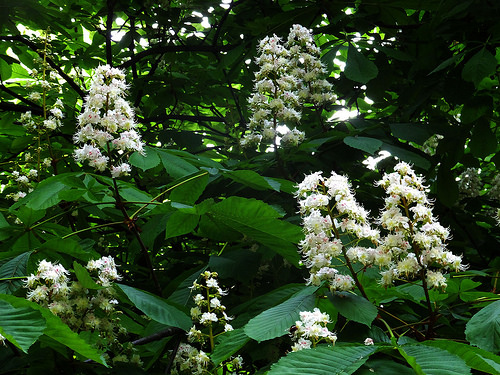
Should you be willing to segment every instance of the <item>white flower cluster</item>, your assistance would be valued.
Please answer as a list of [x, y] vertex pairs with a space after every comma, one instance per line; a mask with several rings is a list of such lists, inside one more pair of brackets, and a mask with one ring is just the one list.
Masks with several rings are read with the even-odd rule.
[[[317, 172], [305, 177], [304, 181], [298, 185], [297, 193], [306, 236], [299, 244], [304, 258], [304, 263], [310, 270], [311, 276], [307, 283], [318, 285], [324, 280], [329, 280], [331, 290], [349, 290], [355, 284], [350, 276], [340, 275], [332, 265], [332, 259], [343, 255], [348, 263], [360, 263], [364, 266], [376, 265], [381, 268], [381, 285], [390, 286], [396, 278], [410, 280], [415, 278], [424, 277], [428, 286], [434, 288], [446, 288], [446, 280], [441, 271], [461, 271], [466, 269], [460, 256], [455, 255], [446, 249], [445, 242], [450, 235], [449, 230], [443, 227], [432, 214], [432, 207], [427, 197], [422, 177], [416, 175], [410, 165], [401, 161], [395, 167], [393, 173], [385, 174], [377, 184], [385, 189], [387, 194], [384, 207], [377, 222], [385, 231], [385, 235], [381, 238], [380, 230], [371, 228], [367, 211], [356, 202], [347, 178], [332, 172], [332, 176], [327, 179]], [[349, 243], [341, 243], [340, 234], [348, 234], [351, 239]], [[364, 239], [371, 241], [373, 247], [359, 246], [359, 241]]]
[[304, 259], [304, 263], [310, 270], [309, 284], [318, 285], [324, 280], [328, 281], [331, 290], [351, 290], [354, 286], [354, 281], [351, 276], [340, 274], [332, 264], [333, 259], [343, 255], [344, 246], [340, 238], [340, 233], [353, 235], [360, 239], [366, 238], [376, 243], [380, 235], [379, 231], [371, 228], [368, 222], [368, 212], [356, 202], [347, 178], [333, 172], [329, 178], [323, 177], [320, 171], [305, 177], [299, 185], [296, 193], [303, 218], [305, 237], [299, 244]]
[[115, 307], [118, 303], [114, 296], [114, 291], [110, 287], [112, 282], [121, 278], [117, 273], [114, 261], [111, 257], [104, 257], [95, 261], [89, 261], [86, 267], [90, 274], [95, 274], [96, 282], [105, 288], [97, 290], [91, 290], [84, 287], [77, 281], [72, 281], [69, 277], [70, 273], [62, 265], [44, 260], [40, 261], [36, 274], [29, 275], [24, 286], [27, 288], [27, 299], [50, 309], [53, 314], [58, 316], [72, 329], [77, 332], [82, 331], [93, 331], [98, 333], [101, 340], [113, 343], [116, 339], [118, 333], [123, 329], [119, 324], [119, 319], [114, 315]]
[[296, 146], [304, 140], [305, 133], [295, 128], [290, 130], [287, 125], [293, 126], [300, 122], [301, 116], [300, 107], [305, 103], [312, 103], [318, 108], [334, 99], [330, 92], [331, 86], [326, 80], [319, 78], [326, 73], [319, 59], [320, 50], [316, 45], [309, 30], [299, 25], [292, 26], [285, 46], [280, 38], [275, 35], [266, 37], [260, 41], [258, 48], [259, 56], [256, 61], [260, 68], [255, 77], [254, 93], [249, 100], [249, 104], [252, 114], [249, 124], [250, 132], [242, 138], [241, 143], [243, 147], [257, 146], [260, 142], [277, 144], [276, 140], [280, 138], [280, 144], [284, 146]]
[[6, 340], [6, 339], [1, 333], [0, 335], [0, 345], [2, 346], [6, 346], [5, 342]]
[[[74, 135], [74, 143], [85, 144], [80, 148], [74, 151], [75, 161], [82, 163], [87, 161], [89, 165], [101, 172], [109, 168], [113, 178], [127, 175], [131, 169], [129, 163], [119, 161], [129, 152], [134, 151], [144, 154], [143, 143], [139, 134], [135, 129], [134, 112], [124, 97], [128, 87], [125, 81], [125, 76], [122, 70], [105, 65], [97, 68], [92, 79], [89, 93], [84, 104], [83, 112], [78, 118], [79, 129]], [[115, 159], [110, 160], [111, 156]]]
[[[203, 344], [207, 338], [213, 339], [216, 336], [213, 331], [215, 324], [221, 325], [224, 330], [220, 333], [232, 331], [233, 327], [228, 322], [233, 319], [225, 313], [226, 307], [221, 302], [220, 298], [227, 294], [218, 284], [216, 272], [205, 271], [201, 274], [202, 278], [202, 283], [198, 283], [196, 279], [191, 288], [194, 291], [198, 291], [193, 298], [196, 306], [190, 309], [191, 317], [195, 323], [190, 330], [188, 334], [188, 340], [191, 342], [199, 342]], [[196, 324], [209, 328], [209, 333], [204, 333], [197, 328]]]
[[325, 341], [334, 345], [337, 339], [336, 335], [328, 330], [327, 325], [330, 321], [329, 315], [321, 312], [317, 307], [312, 312], [304, 311], [300, 313], [300, 320], [295, 323], [291, 330], [291, 337], [295, 344], [291, 347], [293, 352], [314, 347], [321, 341]]
[[460, 174], [458, 181], [458, 185], [459, 191], [462, 197], [471, 198], [479, 197], [482, 186], [479, 171], [477, 168], [468, 168]]
[[382, 180], [377, 183], [383, 187], [388, 195], [385, 201], [385, 206], [378, 221], [388, 234], [380, 240], [380, 244], [375, 251], [373, 262], [377, 265], [388, 269], [381, 272], [382, 278], [381, 283], [386, 286], [391, 285], [396, 278], [407, 279], [415, 278], [420, 273], [425, 276], [428, 286], [435, 288], [446, 288], [446, 280], [440, 270], [446, 270], [461, 271], [467, 269], [462, 263], [461, 256], [457, 256], [446, 249], [445, 242], [450, 236], [449, 230], [441, 225], [432, 214], [432, 207], [426, 195], [423, 178], [416, 175], [411, 166], [401, 161], [394, 168], [394, 172], [383, 176]]
[[[64, 106], [61, 100], [58, 98], [52, 106], [47, 109], [48, 117], [41, 122], [42, 128], [49, 130], [55, 130], [61, 126], [61, 122], [64, 117], [64, 113], [63, 112]], [[31, 110], [20, 115], [20, 121], [28, 130], [32, 131], [38, 129], [39, 125], [37, 120], [33, 118]], [[29, 96], [32, 97], [33, 93]]]

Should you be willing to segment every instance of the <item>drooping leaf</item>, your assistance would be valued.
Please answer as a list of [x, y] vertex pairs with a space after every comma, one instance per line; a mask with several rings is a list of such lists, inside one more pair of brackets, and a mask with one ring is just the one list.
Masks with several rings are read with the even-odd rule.
[[191, 318], [186, 314], [170, 303], [166, 300], [143, 291], [123, 284], [116, 284], [125, 294], [136, 307], [150, 317], [160, 323], [171, 326], [181, 328], [185, 330], [189, 330], [192, 324]]
[[471, 374], [470, 369], [462, 359], [457, 356], [437, 347], [431, 347], [418, 344], [413, 345], [405, 345], [399, 348], [400, 352], [404, 351], [411, 363], [417, 371], [420, 370], [422, 374], [429, 375], [462, 375]]
[[358, 375], [415, 375], [415, 372], [409, 367], [403, 365], [403, 364], [396, 362], [392, 359], [370, 359], [355, 373]]
[[307, 291], [303, 291], [284, 302], [276, 306], [264, 311], [249, 321], [244, 328], [244, 333], [251, 338], [259, 342], [282, 336], [289, 333], [289, 329], [299, 318], [300, 311], [309, 311], [314, 308], [315, 298], [312, 294], [316, 288], [313, 288]]
[[331, 294], [328, 297], [339, 313], [348, 319], [367, 325], [369, 327], [378, 314], [377, 308], [369, 301], [362, 297], [346, 292], [341, 292], [337, 293]]
[[243, 328], [239, 328], [232, 331], [227, 332], [218, 337], [216, 343], [215, 348], [211, 355], [211, 359], [214, 364], [217, 365], [234, 354], [246, 344], [250, 339], [245, 333]]
[[347, 78], [351, 80], [365, 84], [374, 78], [378, 76], [378, 70], [377, 66], [360, 52], [352, 45], [350, 43], [348, 50], [347, 60], [344, 72]]
[[158, 155], [159, 155], [164, 167], [168, 174], [174, 178], [181, 178], [188, 175], [195, 173], [199, 171], [196, 167], [182, 158], [164, 150], [158, 151]]
[[26, 353], [30, 347], [43, 333], [46, 327], [45, 319], [42, 316], [40, 312], [27, 307], [14, 307], [5, 300], [0, 299], [0, 333], [5, 337], [13, 344]]
[[1, 280], [10, 278], [21, 277], [26, 275], [26, 266], [30, 256], [32, 252], [26, 252], [19, 255], [3, 264], [0, 268], [0, 293], [3, 294], [11, 294], [15, 292], [22, 284], [23, 280], [19, 279], [9, 280]]
[[193, 176], [193, 178], [179, 185], [178, 187], [174, 188], [170, 194], [169, 199], [174, 202], [177, 202], [190, 205], [195, 203], [201, 195], [205, 189], [208, 183], [209, 179], [208, 173], [204, 172], [205, 174], [197, 176]]
[[476, 313], [469, 321], [466, 326], [465, 335], [466, 333], [466, 338], [471, 344], [483, 349], [497, 354], [500, 350], [500, 300], [491, 303]]
[[270, 375], [283, 375], [287, 374], [294, 375], [298, 374], [319, 375], [348, 375], [353, 373], [366, 362], [370, 355], [376, 351], [376, 348], [372, 346], [332, 346], [321, 345], [317, 347], [290, 353], [286, 356], [281, 358], [278, 362], [273, 365], [268, 373]]

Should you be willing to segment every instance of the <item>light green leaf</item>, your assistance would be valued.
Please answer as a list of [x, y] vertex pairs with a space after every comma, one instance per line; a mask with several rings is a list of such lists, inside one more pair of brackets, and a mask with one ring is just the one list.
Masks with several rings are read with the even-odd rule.
[[328, 295], [328, 297], [339, 313], [348, 319], [354, 321], [367, 325], [369, 327], [378, 314], [377, 308], [369, 301], [364, 298], [351, 293], [343, 292]]
[[4, 295], [0, 294], [0, 300], [4, 300], [16, 308], [28, 308], [39, 311], [45, 320], [46, 324], [46, 327], [43, 333], [51, 338], [73, 350], [83, 356], [83, 357], [91, 359], [101, 364], [106, 365], [101, 352], [91, 346], [73, 331], [48, 309], [25, 299], [9, 295]]
[[14, 307], [6, 301], [0, 299], [0, 333], [9, 341], [26, 353], [31, 345], [42, 335], [46, 327], [46, 324], [40, 312], [27, 307]]
[[261, 313], [249, 321], [244, 328], [244, 333], [251, 338], [259, 342], [282, 336], [289, 333], [289, 329], [299, 318], [300, 311], [309, 311], [313, 309], [315, 305], [315, 296], [311, 295], [317, 288], [308, 288], [307, 293], [300, 292], [286, 301]]
[[126, 295], [134, 305], [148, 316], [158, 322], [169, 326], [178, 327], [187, 331], [193, 325], [190, 317], [176, 307], [172, 305], [166, 300], [143, 291], [123, 284], [116, 284]]
[[373, 138], [357, 136], [353, 137], [349, 136], [344, 138], [344, 143], [349, 146], [369, 153], [374, 154], [383, 144], [383, 142], [377, 139]]
[[376, 351], [376, 347], [372, 346], [335, 346], [333, 347], [322, 345], [315, 348], [289, 353], [286, 357], [282, 357], [278, 362], [273, 365], [267, 375], [283, 375], [287, 374], [294, 375], [300, 374], [315, 375], [348, 375], [353, 373], [366, 362], [370, 355]]
[[483, 47], [480, 51], [475, 54], [464, 66], [462, 72], [462, 78], [467, 81], [473, 82], [477, 88], [483, 78], [495, 73], [497, 62], [494, 56], [487, 50]]
[[[31, 254], [31, 251], [21, 254], [3, 264], [0, 268], [0, 280], [5, 279], [24, 276], [26, 275], [26, 266], [28, 261]], [[22, 285], [23, 281], [22, 279], [16, 279], [14, 280], [8, 280], [0, 281], [0, 293], [5, 294], [12, 294]]]
[[70, 238], [60, 239], [62, 238], [54, 238], [45, 242], [41, 245], [37, 251], [40, 252], [50, 253], [54, 252], [59, 253], [68, 254], [78, 259], [86, 262], [90, 260], [99, 258], [99, 254], [92, 249], [84, 250], [80, 244], [76, 241]]
[[239, 328], [232, 331], [227, 332], [218, 337], [216, 343], [215, 348], [210, 357], [213, 363], [217, 365], [234, 354], [247, 343], [250, 339], [245, 333], [243, 328]]
[[346, 77], [351, 80], [365, 84], [374, 78], [378, 75], [378, 70], [377, 66], [360, 52], [352, 45], [350, 43], [348, 50], [347, 60], [344, 72]]
[[417, 345], [405, 345], [399, 348], [400, 352], [403, 351], [411, 358], [406, 358], [415, 370], [417, 373], [421, 373], [427, 375], [462, 375], [471, 374], [470, 369], [462, 359], [455, 355], [450, 353], [443, 349], [416, 344]]
[[201, 195], [205, 189], [207, 185], [209, 180], [209, 176], [204, 172], [206, 174], [191, 177], [188, 181], [182, 183], [177, 187], [172, 190], [169, 197], [171, 201], [190, 205], [195, 203]]
[[471, 344], [483, 349], [497, 354], [500, 350], [500, 300], [491, 303], [476, 313], [467, 323], [465, 332], [466, 338]]
[[156, 167], [160, 162], [160, 158], [154, 148], [149, 147], [145, 147], [145, 155], [141, 155], [139, 152], [135, 152], [130, 156], [129, 160], [130, 164], [143, 170], [144, 171]]
[[443, 349], [461, 358], [470, 368], [490, 374], [500, 374], [500, 356], [491, 353], [485, 350], [469, 345], [449, 340], [435, 340], [431, 341], [426, 341], [422, 343], [428, 346], [437, 347]]

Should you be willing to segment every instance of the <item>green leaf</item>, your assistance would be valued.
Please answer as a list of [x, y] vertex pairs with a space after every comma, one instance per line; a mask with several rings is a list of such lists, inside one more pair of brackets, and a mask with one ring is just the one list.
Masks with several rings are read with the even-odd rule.
[[491, 303], [476, 313], [467, 323], [465, 332], [466, 338], [471, 344], [483, 349], [497, 354], [500, 350], [500, 300]]
[[39, 247], [38, 251], [47, 253], [52, 255], [53, 252], [67, 254], [71, 255], [73, 257], [83, 261], [87, 261], [99, 258], [99, 254], [91, 248], [88, 251], [83, 249], [80, 243], [70, 238], [54, 238], [45, 242]]
[[259, 190], [265, 190], [272, 189], [279, 192], [280, 190], [280, 183], [271, 179], [268, 179], [251, 170], [238, 170], [234, 171], [228, 171], [224, 173], [224, 175], [239, 183], [246, 185], [254, 189]]
[[42, 335], [46, 327], [46, 324], [40, 312], [26, 307], [14, 307], [6, 301], [0, 299], [0, 333], [9, 341], [26, 353], [31, 345]]
[[123, 284], [116, 284], [126, 295], [136, 307], [148, 316], [158, 322], [169, 326], [178, 327], [187, 331], [193, 325], [190, 317], [176, 307], [172, 305], [166, 300], [143, 291]]
[[315, 375], [348, 375], [353, 373], [366, 362], [370, 355], [376, 351], [376, 347], [372, 346], [335, 346], [333, 347], [322, 345], [315, 348], [289, 353], [286, 357], [282, 357], [278, 362], [273, 365], [267, 375], [283, 375], [287, 374], [294, 375], [300, 374]]
[[42, 210], [53, 206], [57, 204], [62, 200], [59, 196], [59, 192], [70, 189], [70, 187], [64, 183], [64, 179], [68, 176], [62, 174], [62, 175], [53, 176], [46, 179], [40, 182], [37, 186], [34, 191], [29, 194], [26, 198], [27, 202], [27, 206], [35, 210]]
[[77, 334], [70, 329], [67, 325], [63, 323], [61, 319], [52, 313], [49, 309], [41, 307], [40, 305], [22, 298], [16, 297], [9, 295], [0, 295], [0, 300], [3, 300], [9, 303], [16, 308], [23, 308], [27, 307], [31, 309], [39, 311], [45, 320], [46, 327], [43, 333], [53, 339], [78, 353], [84, 357], [95, 361], [101, 364], [106, 365], [101, 352], [91, 346], [86, 342]]
[[215, 226], [226, 226], [235, 230], [268, 247], [282, 256], [293, 264], [297, 264], [300, 258], [295, 245], [302, 238], [302, 233], [301, 228], [288, 222], [276, 219], [281, 215], [270, 206], [263, 202], [255, 199], [250, 199], [239, 197], [230, 197], [216, 204], [204, 215], [212, 221]]
[[454, 178], [450, 168], [446, 165], [449, 163], [442, 163], [439, 167], [437, 175], [437, 192], [440, 202], [448, 207], [452, 207], [458, 199], [459, 195], [459, 190], [458, 185]]
[[382, 150], [388, 151], [391, 155], [399, 158], [403, 161], [405, 161], [414, 165], [417, 167], [427, 170], [430, 168], [431, 164], [425, 157], [420, 155], [415, 152], [410, 151], [403, 148], [384, 143]]
[[225, 333], [220, 336], [218, 336], [215, 348], [210, 357], [213, 363], [217, 365], [234, 354], [246, 344], [250, 339], [245, 333], [243, 328], [239, 328]]
[[426, 341], [422, 343], [428, 346], [437, 347], [443, 349], [461, 358], [470, 367], [476, 370], [489, 374], [500, 374], [500, 356], [491, 353], [485, 350], [451, 340], [434, 340], [432, 341]]
[[305, 294], [303, 291], [284, 302], [261, 313], [252, 319], [245, 325], [244, 330], [245, 334], [251, 338], [259, 342], [282, 336], [289, 333], [289, 329], [299, 318], [300, 311], [309, 311], [313, 309], [315, 305], [315, 296], [311, 295], [317, 288], [308, 288]]
[[480, 158], [483, 158], [487, 156], [496, 152], [497, 146], [497, 138], [491, 129], [488, 121], [478, 121], [474, 128], [473, 128], [470, 141], [468, 145], [470, 148], [473, 155]]
[[344, 143], [349, 146], [369, 153], [373, 155], [383, 144], [383, 142], [377, 139], [373, 138], [357, 136], [353, 137], [352, 136], [348, 136], [344, 138]]
[[77, 278], [80, 283], [84, 288], [97, 290], [106, 288], [94, 282], [87, 269], [75, 261], [74, 263], [73, 261], [73, 267], [75, 274]]
[[145, 156], [137, 152], [135, 152], [130, 156], [129, 160], [130, 164], [143, 170], [144, 171], [156, 167], [160, 162], [160, 158], [154, 148], [149, 147], [145, 147]]
[[[31, 251], [21, 254], [3, 264], [0, 268], [0, 279], [4, 279], [9, 278], [25, 276], [26, 274], [26, 266], [28, 261], [31, 254]], [[12, 294], [22, 285], [23, 281], [19, 279], [15, 280], [8, 280], [0, 281], [0, 294]]]
[[467, 81], [473, 82], [477, 88], [482, 79], [490, 75], [494, 74], [496, 70], [497, 62], [494, 56], [487, 50], [483, 47], [480, 51], [473, 56], [464, 66], [462, 72], [462, 78]]
[[180, 183], [180, 185], [172, 190], [169, 197], [171, 201], [190, 205], [195, 203], [201, 195], [205, 189], [207, 185], [210, 177], [206, 173], [202, 175], [194, 176], [185, 182]]
[[36, 222], [41, 219], [45, 216], [45, 210], [35, 210], [29, 207], [25, 206], [21, 206], [15, 213], [16, 215], [22, 222], [26, 227], [29, 227]]
[[415, 142], [421, 145], [432, 135], [431, 130], [424, 126], [420, 124], [416, 123], [399, 123], [395, 124], [389, 124], [392, 133], [394, 136], [401, 139]]
[[351, 293], [343, 292], [338, 292], [340, 293], [329, 294], [328, 297], [332, 303], [341, 315], [350, 320], [364, 324], [369, 327], [378, 314], [377, 308], [369, 301], [364, 298]]
[[198, 224], [200, 216], [188, 213], [177, 211], [170, 215], [166, 224], [166, 232], [165, 237], [166, 239], [190, 233], [195, 229]]
[[164, 167], [168, 174], [174, 178], [181, 178], [188, 175], [195, 173], [199, 171], [195, 166], [188, 162], [184, 159], [166, 151], [162, 150], [163, 151], [157, 151], [160, 157]]
[[344, 72], [346, 77], [351, 80], [365, 84], [374, 78], [378, 76], [378, 70], [377, 66], [360, 52], [352, 45], [350, 44], [348, 48], [348, 52], [346, 64]]
[[450, 353], [443, 349], [416, 344], [417, 345], [405, 345], [399, 348], [400, 352], [403, 351], [411, 358], [406, 358], [412, 366], [419, 373], [427, 375], [448, 375], [471, 374], [470, 369], [462, 359], [455, 355]]
[[415, 372], [409, 367], [407, 367], [400, 363], [395, 362], [393, 359], [369, 359], [363, 366], [360, 370], [355, 373], [358, 375], [415, 375]]

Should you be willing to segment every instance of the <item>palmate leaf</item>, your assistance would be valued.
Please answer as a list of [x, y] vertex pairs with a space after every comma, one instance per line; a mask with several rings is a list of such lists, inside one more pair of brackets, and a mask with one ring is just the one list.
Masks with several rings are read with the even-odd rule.
[[125, 294], [136, 307], [150, 317], [158, 322], [169, 326], [178, 327], [187, 331], [192, 325], [191, 318], [185, 313], [173, 305], [169, 304], [166, 300], [143, 291], [123, 284], [116, 284]]
[[496, 353], [500, 352], [500, 300], [497, 300], [482, 309], [471, 318], [467, 324], [465, 332], [467, 340], [473, 345], [477, 346], [482, 349]]
[[282, 303], [276, 306], [264, 311], [249, 321], [244, 328], [244, 333], [251, 338], [259, 342], [282, 336], [289, 333], [289, 329], [299, 318], [300, 311], [309, 311], [313, 309], [315, 305], [315, 296], [311, 294], [318, 288], [310, 287], [299, 292], [294, 296]]
[[376, 307], [369, 301], [362, 297], [346, 292], [338, 292], [340, 293], [330, 294], [328, 297], [339, 313], [348, 319], [367, 325], [369, 327], [376, 317], [378, 312]]
[[405, 345], [399, 348], [399, 351], [418, 374], [431, 375], [460, 375], [471, 374], [470, 369], [462, 359], [455, 355], [443, 349], [416, 344], [418, 345]]
[[[26, 252], [19, 255], [3, 264], [0, 268], [0, 280], [5, 279], [18, 277], [25, 276], [26, 272], [26, 266], [30, 256], [32, 252]], [[15, 291], [21, 286], [23, 281], [19, 279], [12, 280], [6, 280], [0, 281], [0, 293], [7, 294], [11, 294]]]
[[42, 335], [46, 327], [45, 319], [42, 316], [40, 312], [27, 307], [14, 307], [4, 300], [0, 300], [0, 333], [5, 337], [13, 344], [26, 353], [31, 345]]
[[286, 374], [295, 375], [299, 374], [304, 375], [348, 375], [353, 373], [366, 362], [370, 355], [376, 351], [376, 347], [372, 346], [329, 346], [321, 345], [315, 348], [306, 349], [296, 352], [289, 353], [286, 357], [281, 358], [277, 363], [273, 365], [267, 375], [284, 375]]
[[76, 352], [86, 358], [93, 360], [98, 363], [106, 365], [103, 355], [100, 351], [90, 345], [77, 334], [70, 329], [59, 317], [53, 314], [50, 310], [26, 299], [4, 294], [0, 294], [0, 301], [4, 301], [7, 302], [15, 308], [27, 308], [31, 310], [37, 311], [42, 315], [46, 325], [46, 326], [42, 333]]

